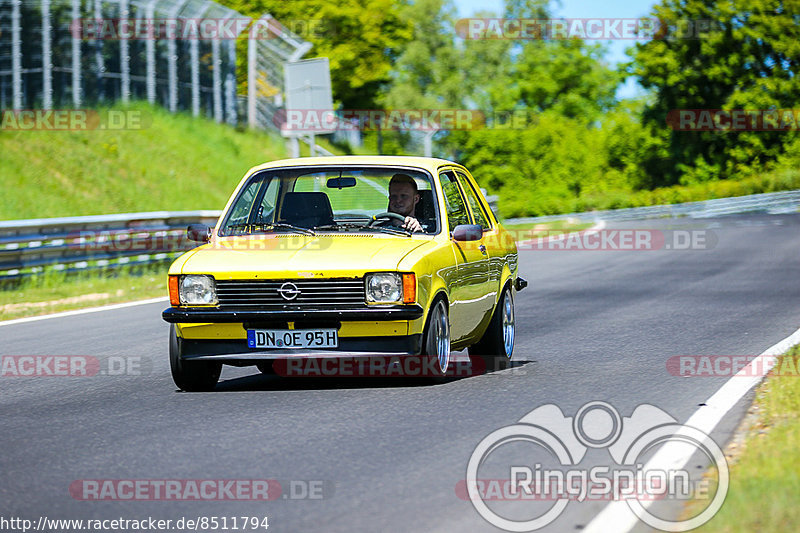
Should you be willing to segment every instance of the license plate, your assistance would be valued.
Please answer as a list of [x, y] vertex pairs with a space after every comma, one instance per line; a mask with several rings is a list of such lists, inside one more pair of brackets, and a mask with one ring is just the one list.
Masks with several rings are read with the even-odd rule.
[[291, 349], [314, 348], [338, 348], [338, 331], [334, 329], [294, 330], [247, 330], [248, 348], [272, 348]]

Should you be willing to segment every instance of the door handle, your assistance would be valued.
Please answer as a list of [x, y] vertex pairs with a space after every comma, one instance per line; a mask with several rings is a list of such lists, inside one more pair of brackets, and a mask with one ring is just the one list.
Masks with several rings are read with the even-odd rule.
[[487, 253], [485, 245], [481, 244], [480, 246], [479, 244], [479, 250], [480, 250], [482, 254], [487, 255]]

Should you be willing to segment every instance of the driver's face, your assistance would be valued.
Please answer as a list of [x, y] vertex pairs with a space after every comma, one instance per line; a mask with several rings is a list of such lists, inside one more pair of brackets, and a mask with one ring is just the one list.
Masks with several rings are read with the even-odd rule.
[[408, 183], [393, 183], [389, 189], [389, 211], [395, 213], [405, 216], [409, 216], [413, 215], [414, 208], [419, 200], [419, 195], [414, 193], [414, 189], [412, 185]]

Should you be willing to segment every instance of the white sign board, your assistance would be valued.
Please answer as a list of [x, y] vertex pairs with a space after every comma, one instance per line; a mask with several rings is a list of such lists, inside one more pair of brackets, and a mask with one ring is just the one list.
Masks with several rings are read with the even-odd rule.
[[303, 60], [284, 64], [286, 104], [286, 119], [281, 128], [283, 134], [289, 136], [305, 134], [320, 134], [331, 133], [336, 130], [336, 118], [333, 111], [333, 106], [329, 64], [328, 57]]

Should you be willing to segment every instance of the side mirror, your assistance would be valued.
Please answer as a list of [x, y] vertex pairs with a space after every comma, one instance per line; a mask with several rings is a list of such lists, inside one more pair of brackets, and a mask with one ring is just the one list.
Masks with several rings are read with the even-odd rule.
[[463, 224], [455, 227], [452, 234], [454, 240], [462, 242], [473, 241], [477, 241], [481, 239], [483, 234], [482, 226], [478, 225], [468, 224]]
[[203, 224], [190, 224], [187, 229], [187, 238], [192, 241], [205, 243], [209, 241], [211, 237], [212, 231], [210, 227]]

